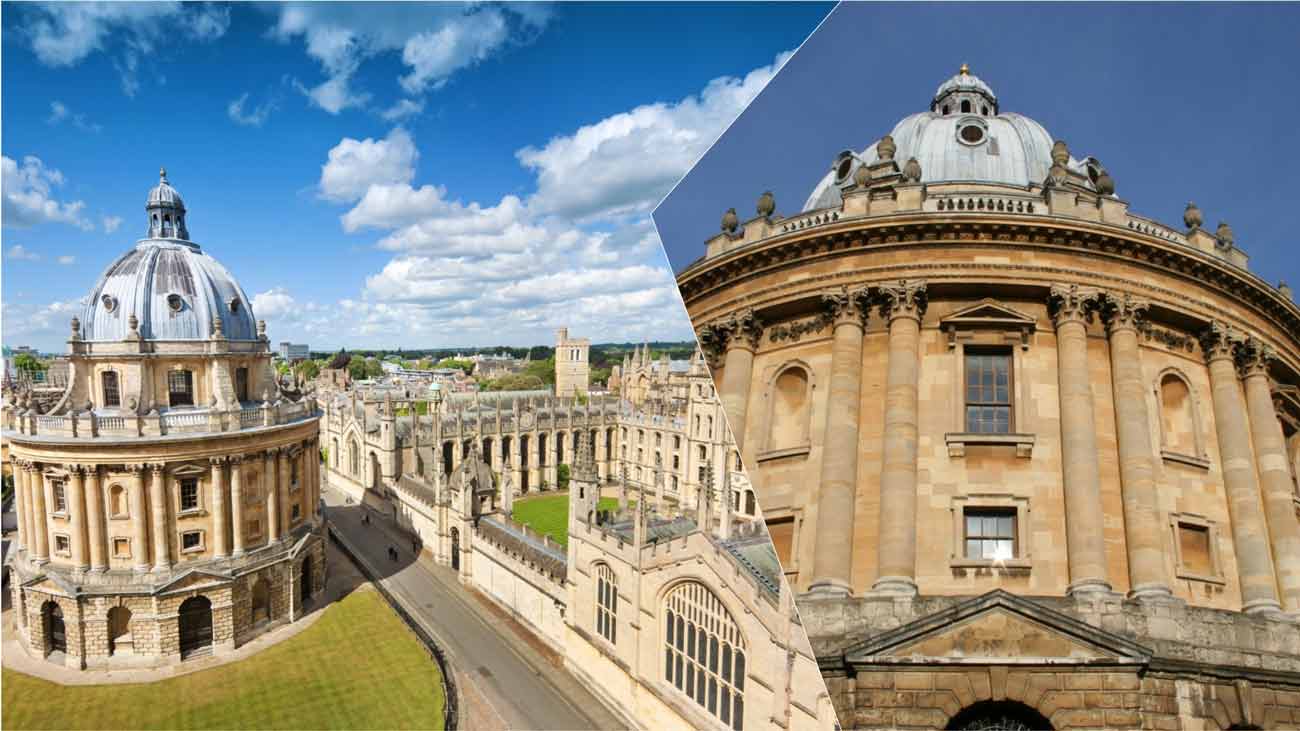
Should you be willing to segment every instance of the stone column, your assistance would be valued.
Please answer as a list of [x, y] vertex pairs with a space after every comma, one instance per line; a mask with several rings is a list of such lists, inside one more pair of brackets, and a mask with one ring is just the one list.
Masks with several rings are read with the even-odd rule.
[[226, 493], [224, 481], [223, 458], [215, 457], [209, 459], [211, 480], [211, 503], [213, 519], [213, 556], [217, 559], [227, 558], [228, 553], [227, 535], [229, 530], [226, 503]]
[[290, 495], [291, 487], [291, 474], [292, 470], [291, 461], [297, 457], [291, 456], [288, 446], [280, 450], [279, 461], [279, 481], [278, 485], [280, 512], [280, 524], [282, 528], [281, 537], [283, 538], [289, 535], [292, 524], [291, 519], [291, 507], [292, 499]]
[[49, 561], [49, 546], [48, 513], [44, 485], [44, 479], [41, 473], [39, 463], [25, 463], [26, 480], [28, 493], [31, 498], [31, 521], [34, 550], [32, 556], [39, 565]]
[[[851, 291], [844, 289], [822, 295], [822, 302], [833, 322], [832, 358], [828, 400], [832, 407], [826, 410], [825, 439], [817, 501], [817, 527], [814, 550], [813, 579], [809, 588], [810, 593], [833, 596], [846, 596], [852, 593], [851, 578], [858, 454], [858, 407], [861, 376], [862, 342], [869, 303], [866, 289]], [[731, 367], [729, 362], [723, 376], [729, 376]]]
[[128, 466], [132, 474], [131, 490], [129, 496], [130, 518], [133, 530], [132, 547], [132, 555], [135, 571], [141, 573], [149, 571], [151, 567], [147, 506], [144, 479], [145, 465], [135, 464]]
[[280, 524], [279, 477], [276, 462], [279, 449], [272, 448], [266, 450], [264, 454], [263, 478], [266, 497], [267, 537], [268, 544], [280, 539]]
[[86, 507], [86, 518], [87, 522], [91, 571], [96, 572], [103, 572], [108, 570], [106, 534], [106, 516], [99, 469], [98, 465], [86, 467], [87, 480], [85, 485]]
[[1277, 356], [1272, 349], [1253, 337], [1239, 350], [1238, 357], [1243, 371], [1246, 401], [1262, 492], [1269, 539], [1277, 570], [1277, 583], [1285, 610], [1292, 613], [1300, 613], [1300, 525], [1296, 518], [1293, 485], [1291, 478], [1285, 439], [1272, 399], [1268, 375], [1269, 363]]
[[151, 504], [154, 561], [153, 570], [158, 571], [168, 571], [171, 566], [169, 550], [168, 505], [165, 482], [164, 464], [157, 463], [150, 466], [151, 474], [150, 492]]
[[232, 557], [239, 557], [245, 554], [244, 540], [245, 523], [243, 509], [242, 474], [242, 456], [234, 456], [229, 459], [230, 463], [230, 489], [232, 540]]
[[1267, 529], [1264, 520], [1246, 409], [1234, 361], [1235, 351], [1244, 338], [1223, 323], [1214, 322], [1201, 336], [1201, 346], [1208, 363], [1214, 415], [1243, 601], [1242, 611], [1253, 614], [1280, 612]]
[[74, 569], [78, 571], [85, 571], [89, 569], [86, 522], [84, 469], [82, 465], [71, 464], [64, 467], [70, 473], [65, 495], [67, 506], [71, 556]]
[[[879, 573], [873, 591], [915, 593], [917, 481], [920, 339], [920, 326], [927, 304], [925, 282], [905, 281], [881, 287], [881, 313], [888, 321], [889, 335], [882, 460], [879, 547]], [[832, 393], [830, 411], [840, 411], [849, 407]], [[857, 395], [855, 391], [852, 409], [856, 423]]]
[[11, 458], [11, 472], [13, 476], [14, 492], [14, 503], [17, 522], [17, 532], [15, 538], [15, 551], [20, 551], [27, 547], [30, 534], [30, 530], [27, 524], [27, 499], [25, 493], [25, 481], [18, 458], [16, 456]]
[[719, 340], [725, 343], [725, 353], [723, 365], [723, 377], [720, 387], [720, 396], [738, 448], [743, 448], [747, 419], [747, 408], [750, 395], [753, 361], [762, 336], [763, 323], [750, 308], [734, 315], [729, 321], [716, 326]]
[[1112, 591], [1107, 572], [1100, 490], [1100, 472], [1090, 372], [1087, 361], [1088, 342], [1087, 327], [1099, 302], [1100, 293], [1096, 290], [1072, 285], [1056, 285], [1051, 288], [1049, 304], [1055, 324], [1057, 341], [1061, 439], [1068, 561], [1071, 582], [1068, 588], [1069, 594]]
[[1130, 578], [1130, 596], [1141, 598], [1172, 597], [1164, 556], [1164, 529], [1159, 518], [1155, 471], [1156, 467], [1147, 406], [1147, 390], [1140, 355], [1137, 329], [1150, 304], [1126, 294], [1116, 295], [1108, 294], [1104, 296], [1103, 313], [1109, 339], [1126, 537]]

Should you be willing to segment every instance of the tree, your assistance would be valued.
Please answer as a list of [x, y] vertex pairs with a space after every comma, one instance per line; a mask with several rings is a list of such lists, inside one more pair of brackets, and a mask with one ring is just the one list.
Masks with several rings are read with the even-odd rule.
[[570, 469], [569, 465], [563, 463], [558, 465], [556, 471], [558, 488], [562, 490], [568, 487], [570, 480]]
[[311, 380], [316, 378], [319, 374], [320, 368], [317, 362], [310, 360], [304, 360], [299, 363], [296, 368], [297, 372], [306, 380]]
[[355, 381], [360, 380], [364, 380], [367, 376], [366, 362], [360, 358], [352, 359], [346, 364], [350, 377]]
[[47, 370], [47, 365], [43, 363], [30, 353], [20, 353], [14, 359], [14, 366], [17, 370], [32, 373], [43, 372]]
[[282, 376], [290, 373], [291, 368], [288, 362], [284, 361], [278, 361], [276, 364], [276, 370], [278, 375]]
[[523, 374], [538, 378], [543, 384], [554, 385], [555, 381], [555, 359], [553, 354], [544, 360], [533, 361], [524, 369]]
[[544, 388], [546, 384], [536, 376], [525, 374], [511, 374], [495, 379], [491, 379], [481, 383], [481, 390], [490, 391], [537, 390]]
[[468, 360], [451, 358], [446, 358], [439, 361], [436, 366], [438, 368], [458, 368], [468, 375], [474, 370], [474, 363]]
[[378, 378], [382, 377], [384, 372], [381, 361], [375, 358], [367, 358], [364, 363], [365, 377], [370, 378]]

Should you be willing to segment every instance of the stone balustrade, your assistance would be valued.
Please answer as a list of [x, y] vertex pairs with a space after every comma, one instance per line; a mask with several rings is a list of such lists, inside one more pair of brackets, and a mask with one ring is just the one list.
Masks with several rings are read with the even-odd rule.
[[181, 434], [210, 434], [239, 431], [295, 423], [319, 415], [314, 398], [297, 402], [284, 401], [228, 410], [201, 408], [142, 415], [130, 414], [98, 414], [92, 411], [58, 415], [44, 415], [12, 406], [4, 406], [0, 422], [5, 430], [21, 436], [63, 439], [154, 437]]

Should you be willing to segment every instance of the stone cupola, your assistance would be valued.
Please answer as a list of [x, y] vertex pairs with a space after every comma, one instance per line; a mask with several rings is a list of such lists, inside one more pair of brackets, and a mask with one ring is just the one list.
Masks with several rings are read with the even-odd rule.
[[146, 204], [146, 209], [148, 216], [148, 239], [176, 239], [188, 241], [189, 237], [185, 221], [186, 210], [181, 196], [177, 190], [171, 186], [167, 179], [165, 167], [160, 172], [160, 183], [150, 190]]

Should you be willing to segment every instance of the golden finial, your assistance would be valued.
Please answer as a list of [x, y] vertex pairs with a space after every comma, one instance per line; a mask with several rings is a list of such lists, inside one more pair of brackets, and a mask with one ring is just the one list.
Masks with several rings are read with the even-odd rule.
[[969, 75], [969, 66], [965, 63], [963, 63], [958, 71], [962, 75]]

